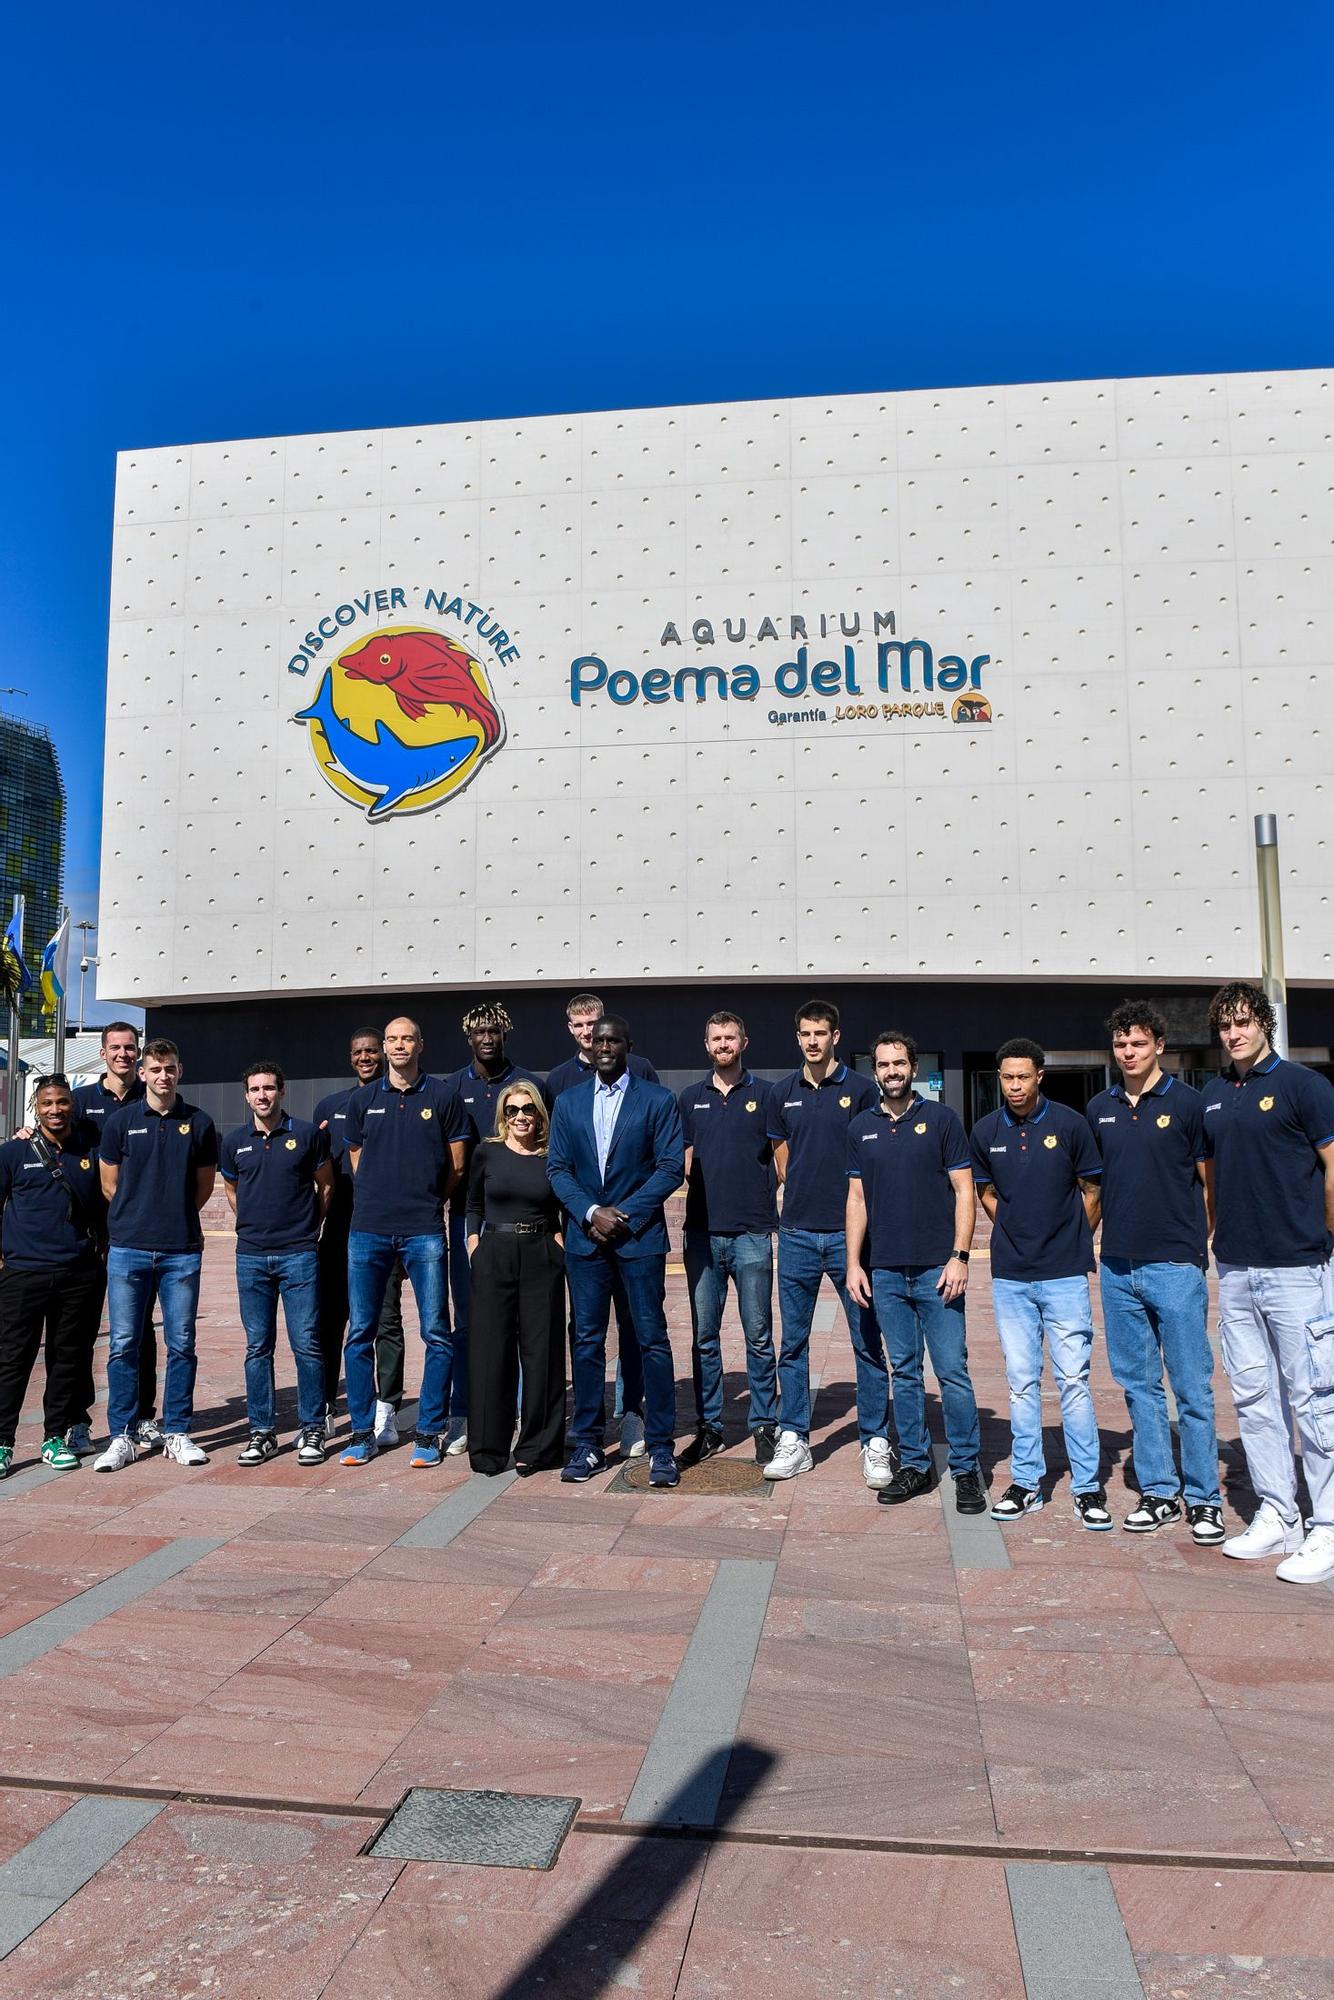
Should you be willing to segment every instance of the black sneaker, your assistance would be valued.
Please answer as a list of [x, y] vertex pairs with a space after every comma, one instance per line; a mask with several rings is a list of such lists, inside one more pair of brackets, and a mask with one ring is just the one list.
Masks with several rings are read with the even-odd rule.
[[1203, 1546], [1216, 1545], [1224, 1539], [1225, 1532], [1221, 1507], [1210, 1504], [1195, 1504], [1187, 1506], [1186, 1515], [1194, 1543]]
[[986, 1493], [978, 1472], [971, 1471], [957, 1475], [954, 1480], [956, 1512], [965, 1515], [975, 1515], [985, 1513], [987, 1505]]
[[600, 1449], [579, 1447], [573, 1451], [561, 1474], [562, 1483], [586, 1483], [606, 1468], [606, 1457]]
[[267, 1461], [277, 1454], [278, 1448], [276, 1437], [272, 1432], [257, 1432], [252, 1434], [247, 1444], [239, 1454], [237, 1463], [246, 1466], [253, 1466]]
[[308, 1426], [301, 1431], [297, 1443], [297, 1459], [300, 1464], [324, 1464], [327, 1448], [327, 1440], [325, 1430], [318, 1426]]
[[1099, 1488], [1073, 1495], [1074, 1508], [1084, 1527], [1095, 1532], [1109, 1531], [1113, 1524], [1104, 1489]]
[[679, 1455], [679, 1464], [688, 1467], [699, 1464], [723, 1451], [725, 1444], [723, 1432], [716, 1427], [704, 1425], [697, 1432], [695, 1437]]
[[1141, 1495], [1139, 1502], [1125, 1518], [1122, 1524], [1124, 1531], [1132, 1533], [1149, 1533], [1182, 1520], [1182, 1510], [1179, 1497]]
[[772, 1459], [776, 1450], [777, 1434], [776, 1427], [769, 1425], [760, 1425], [753, 1431], [754, 1454], [755, 1462], [762, 1466], [767, 1465]]
[[877, 1492], [877, 1503], [888, 1505], [901, 1504], [931, 1490], [935, 1482], [931, 1470], [904, 1465], [896, 1471], [888, 1486]]
[[992, 1506], [990, 1511], [992, 1520], [1004, 1522], [1014, 1520], [1029, 1512], [1041, 1510], [1045, 1502], [1040, 1489], [1029, 1489], [1017, 1484], [1011, 1484]]

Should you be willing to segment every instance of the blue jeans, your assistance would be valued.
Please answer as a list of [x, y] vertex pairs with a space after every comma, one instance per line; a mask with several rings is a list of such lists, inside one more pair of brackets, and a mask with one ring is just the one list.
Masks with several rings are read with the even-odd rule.
[[276, 1347], [278, 1302], [281, 1297], [287, 1333], [296, 1363], [299, 1425], [303, 1428], [324, 1426], [324, 1368], [319, 1332], [318, 1258], [315, 1250], [276, 1254], [236, 1253], [236, 1275], [240, 1316], [246, 1336], [245, 1375], [248, 1420], [253, 1433], [274, 1431], [274, 1356]]
[[750, 1431], [777, 1421], [777, 1381], [772, 1322], [772, 1238], [768, 1232], [725, 1235], [693, 1230], [685, 1232], [683, 1247], [693, 1326], [692, 1360], [697, 1417], [700, 1425], [721, 1428], [723, 1404], [723, 1374], [720, 1331], [729, 1278], [734, 1286], [746, 1347]]
[[781, 1227], [778, 1233], [778, 1293], [781, 1327], [781, 1345], [777, 1367], [781, 1427], [808, 1439], [811, 1421], [809, 1344], [813, 1315], [823, 1275], [829, 1277], [844, 1308], [854, 1355], [859, 1439], [863, 1446], [874, 1437], [889, 1437], [889, 1377], [882, 1338], [873, 1308], [860, 1308], [846, 1289], [847, 1260], [844, 1231], [817, 1232]]
[[675, 1372], [664, 1312], [665, 1255], [619, 1258], [607, 1250], [598, 1250], [591, 1256], [566, 1254], [566, 1276], [573, 1316], [572, 1346], [573, 1411], [568, 1440], [572, 1450], [601, 1450], [605, 1426], [606, 1339], [614, 1293], [619, 1289], [624, 1295], [643, 1370], [645, 1440], [650, 1449], [673, 1445], [675, 1429]]
[[1029, 1489], [1039, 1488], [1045, 1475], [1040, 1388], [1045, 1334], [1060, 1397], [1063, 1431], [1075, 1494], [1100, 1488], [1100, 1444], [1089, 1382], [1093, 1330], [1088, 1279], [1081, 1276], [1033, 1281], [993, 1279], [994, 1314], [1006, 1365], [1012, 1432], [1012, 1482]]
[[470, 1320], [470, 1268], [466, 1243], [466, 1215], [450, 1212], [448, 1231], [449, 1290], [452, 1307], [453, 1330], [452, 1334], [453, 1364], [447, 1410], [449, 1418], [465, 1424], [468, 1410], [468, 1351]]
[[893, 1377], [893, 1407], [901, 1464], [927, 1472], [932, 1464], [925, 1412], [924, 1351], [928, 1351], [940, 1390], [950, 1472], [956, 1477], [979, 1470], [980, 1428], [975, 1397], [968, 1370], [963, 1296], [947, 1305], [937, 1288], [944, 1266], [874, 1269], [870, 1275], [877, 1318], [884, 1334]]
[[109, 1435], [113, 1438], [130, 1434], [139, 1419], [139, 1357], [146, 1329], [151, 1332], [150, 1303], [156, 1287], [167, 1359], [163, 1398], [162, 1428], [168, 1435], [189, 1434], [193, 1412], [193, 1395], [197, 1369], [195, 1342], [202, 1256], [201, 1252], [171, 1253], [112, 1246], [108, 1254], [109, 1349], [107, 1366]]
[[[1174, 1498], [1183, 1487], [1187, 1504], [1221, 1505], [1212, 1381], [1213, 1357], [1207, 1334], [1208, 1290], [1204, 1270], [1187, 1263], [1130, 1261], [1103, 1257], [1100, 1284], [1108, 1359], [1115, 1380], [1124, 1392], [1132, 1425], [1134, 1469], [1142, 1494]], [[1178, 1408], [1182, 1477], [1178, 1481], [1163, 1381], [1164, 1367]]]
[[425, 1354], [417, 1422], [417, 1435], [438, 1437], [445, 1429], [454, 1356], [447, 1293], [447, 1247], [443, 1232], [405, 1236], [352, 1230], [348, 1237], [349, 1328], [344, 1351], [345, 1390], [352, 1433], [360, 1435], [374, 1432], [376, 1332], [387, 1283], [396, 1258], [402, 1261], [416, 1301]]

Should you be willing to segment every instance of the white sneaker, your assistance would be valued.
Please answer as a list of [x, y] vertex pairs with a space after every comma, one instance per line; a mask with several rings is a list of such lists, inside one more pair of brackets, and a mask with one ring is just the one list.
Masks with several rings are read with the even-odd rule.
[[165, 1434], [163, 1442], [164, 1456], [183, 1466], [196, 1466], [209, 1463], [206, 1452], [186, 1434]]
[[642, 1416], [634, 1412], [627, 1412], [621, 1417], [619, 1436], [621, 1455], [628, 1458], [643, 1456], [646, 1450], [644, 1424]]
[[1316, 1525], [1310, 1529], [1299, 1549], [1278, 1566], [1276, 1574], [1280, 1580], [1295, 1583], [1316, 1583], [1334, 1578], [1334, 1526]]
[[761, 1469], [765, 1479], [789, 1479], [812, 1469], [813, 1461], [807, 1442], [791, 1430], [780, 1430], [773, 1458]]
[[467, 1452], [468, 1444], [466, 1420], [456, 1419], [450, 1421], [448, 1432], [448, 1442], [445, 1447], [444, 1455], [448, 1457], [459, 1457]]
[[389, 1402], [377, 1399], [375, 1406], [374, 1438], [377, 1448], [382, 1450], [394, 1447], [399, 1443], [399, 1433], [397, 1425], [397, 1413]]
[[866, 1486], [873, 1490], [883, 1490], [889, 1486], [893, 1477], [894, 1469], [892, 1452], [887, 1440], [881, 1437], [874, 1437], [863, 1447], [861, 1452], [863, 1475]]
[[1224, 1542], [1222, 1549], [1223, 1555], [1245, 1560], [1260, 1560], [1274, 1556], [1291, 1555], [1303, 1545], [1303, 1529], [1301, 1521], [1286, 1523], [1273, 1505], [1265, 1500], [1246, 1530]]
[[107, 1448], [93, 1462], [93, 1471], [112, 1471], [124, 1468], [136, 1462], [138, 1455], [134, 1441], [126, 1434], [110, 1438]]

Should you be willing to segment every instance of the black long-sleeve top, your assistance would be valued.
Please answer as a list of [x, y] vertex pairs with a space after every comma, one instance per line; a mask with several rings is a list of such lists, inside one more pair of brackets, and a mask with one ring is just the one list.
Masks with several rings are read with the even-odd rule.
[[470, 1172], [465, 1225], [468, 1236], [480, 1235], [483, 1222], [492, 1227], [508, 1224], [545, 1222], [553, 1231], [560, 1227], [560, 1206], [547, 1178], [547, 1153], [520, 1154], [500, 1141], [485, 1141], [476, 1148]]

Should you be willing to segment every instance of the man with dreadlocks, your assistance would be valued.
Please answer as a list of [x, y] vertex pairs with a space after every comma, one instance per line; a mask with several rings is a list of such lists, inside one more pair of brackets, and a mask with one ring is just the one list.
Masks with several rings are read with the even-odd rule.
[[[498, 1097], [513, 1081], [533, 1082], [550, 1110], [546, 1088], [534, 1074], [514, 1064], [506, 1054], [506, 1037], [513, 1032], [513, 1022], [505, 1006], [497, 1001], [481, 1001], [463, 1016], [461, 1025], [471, 1052], [470, 1061], [446, 1079], [457, 1092], [472, 1127], [468, 1158], [478, 1142], [494, 1134]], [[466, 1241], [466, 1196], [470, 1169], [465, 1166], [463, 1177], [451, 1201], [449, 1215], [449, 1281], [453, 1307], [455, 1364], [447, 1456], [460, 1456], [467, 1451], [467, 1354], [470, 1278]]]

